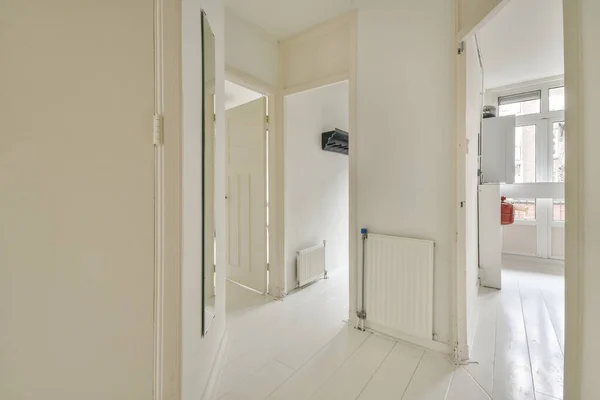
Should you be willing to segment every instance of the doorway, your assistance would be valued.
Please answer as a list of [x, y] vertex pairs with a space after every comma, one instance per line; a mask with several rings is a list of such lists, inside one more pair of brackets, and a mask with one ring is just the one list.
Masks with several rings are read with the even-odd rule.
[[[459, 289], [459, 308], [462, 301], [466, 324], [459, 328], [459, 357], [473, 362], [463, 367], [492, 399], [499, 398], [562, 399], [564, 386], [565, 281], [564, 276], [564, 222], [566, 207], [564, 192], [565, 134], [564, 67], [562, 1], [513, 0], [462, 41], [458, 56], [459, 70], [464, 72], [464, 81], [459, 80], [459, 94], [464, 90], [461, 106], [465, 116], [465, 126], [459, 126], [458, 144], [466, 139], [466, 148], [459, 148], [458, 164], [465, 177], [459, 176], [459, 235], [458, 264], [466, 267], [465, 287]], [[510, 218], [502, 220], [501, 196], [510, 204]]]
[[[315, 277], [313, 273], [305, 277], [299, 263], [299, 253], [323, 244], [325, 248], [325, 269], [328, 276], [347, 280], [349, 265], [349, 164], [347, 147], [343, 150], [343, 140], [348, 140], [349, 122], [349, 83], [345, 81], [324, 86], [294, 94], [284, 97], [284, 154], [285, 166], [284, 170], [285, 250], [285, 281], [287, 294], [294, 291], [298, 286]], [[321, 277], [318, 270], [316, 278]]]

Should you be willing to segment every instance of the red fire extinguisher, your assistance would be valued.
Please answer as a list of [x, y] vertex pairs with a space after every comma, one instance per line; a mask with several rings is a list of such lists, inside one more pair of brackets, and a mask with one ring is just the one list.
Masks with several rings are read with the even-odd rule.
[[507, 197], [503, 196], [501, 198], [501, 224], [504, 225], [509, 225], [514, 223], [515, 218], [514, 209], [514, 205], [509, 203], [505, 202], [506, 198]]

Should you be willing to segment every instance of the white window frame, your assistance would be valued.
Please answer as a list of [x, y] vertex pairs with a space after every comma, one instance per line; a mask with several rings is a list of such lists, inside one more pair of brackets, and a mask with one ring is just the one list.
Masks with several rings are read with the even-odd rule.
[[[489, 90], [485, 94], [485, 104], [496, 105], [499, 114], [499, 101], [501, 97], [511, 96], [541, 90], [541, 98], [540, 113], [516, 116], [516, 127], [535, 125], [536, 129], [536, 162], [536, 182], [552, 182], [553, 172], [553, 137], [552, 126], [553, 122], [565, 121], [565, 110], [549, 111], [549, 90], [564, 86], [564, 77], [554, 77], [536, 81]], [[552, 227], [565, 227], [565, 221], [553, 221], [553, 199], [536, 198], [536, 221], [515, 219], [515, 225], [537, 226], [537, 253], [539, 257], [551, 258], [551, 237]]]

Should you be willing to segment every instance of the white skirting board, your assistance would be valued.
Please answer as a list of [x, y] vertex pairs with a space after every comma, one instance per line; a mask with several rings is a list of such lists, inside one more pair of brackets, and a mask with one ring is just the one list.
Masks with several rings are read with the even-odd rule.
[[218, 397], [219, 386], [220, 386], [222, 377], [227, 363], [228, 351], [229, 350], [227, 338], [227, 332], [225, 332], [218, 351], [205, 391], [202, 397], [202, 400], [216, 400]]

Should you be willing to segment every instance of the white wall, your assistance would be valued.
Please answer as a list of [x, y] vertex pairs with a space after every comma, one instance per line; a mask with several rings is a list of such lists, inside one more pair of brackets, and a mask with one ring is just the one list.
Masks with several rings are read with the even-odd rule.
[[478, 259], [478, 185], [479, 179], [477, 175], [478, 165], [478, 135], [480, 131], [482, 114], [482, 104], [483, 88], [482, 71], [479, 60], [475, 38], [471, 37], [466, 42], [466, 104], [466, 135], [467, 141], [465, 193], [465, 213], [466, 273], [467, 333], [468, 343], [471, 344], [474, 336], [475, 328], [475, 306], [477, 301], [479, 268]]
[[249, 102], [259, 98], [264, 95], [246, 88], [229, 81], [225, 81], [225, 109], [227, 110]]
[[538, 255], [537, 246], [537, 226], [530, 224], [521, 224], [517, 222], [516, 224], [505, 226], [503, 228], [503, 236], [502, 251], [503, 253], [523, 255], [534, 256]]
[[[202, 397], [210, 377], [225, 331], [225, 274], [217, 272], [216, 299], [216, 316], [211, 324], [209, 334], [203, 340], [201, 329], [201, 301], [203, 293], [201, 274], [201, 217], [202, 203], [200, 182], [202, 170], [201, 143], [202, 121], [202, 89], [201, 29], [200, 22], [202, 8], [206, 10], [210, 24], [215, 36], [216, 98], [215, 189], [215, 224], [218, 237], [225, 237], [225, 146], [226, 136], [224, 121], [224, 52], [224, 12], [220, 0], [182, 0], [182, 69], [183, 89], [182, 200], [182, 329], [181, 336], [182, 400], [196, 400]], [[225, 242], [217, 240], [217, 271], [225, 271]]]
[[456, 31], [461, 34], [460, 40], [462, 39], [479, 25], [483, 19], [489, 19], [495, 13], [499, 12], [501, 7], [498, 5], [504, 5], [510, 2], [512, 0], [458, 0], [458, 20], [456, 26]]
[[600, 70], [600, 55], [597, 42], [600, 32], [598, 21], [600, 14], [600, 2], [593, 0], [564, 1], [565, 17], [565, 82], [567, 86], [567, 98], [566, 123], [569, 128], [566, 147], [567, 155], [566, 203], [569, 208], [566, 225], [566, 319], [566, 398], [589, 400], [597, 397], [598, 379], [594, 369], [600, 354], [600, 291], [597, 286], [600, 281], [600, 269], [597, 264], [600, 257], [600, 209], [596, 201], [600, 196], [600, 159], [597, 154], [600, 147], [600, 137], [597, 133], [598, 113], [600, 106], [600, 81], [596, 73]]
[[348, 79], [352, 58], [354, 44], [351, 40], [356, 21], [354, 11], [337, 18], [333, 19], [306, 32], [286, 39], [280, 42], [281, 78], [284, 90], [296, 89], [304, 86], [332, 79], [339, 81], [342, 75], [344, 79]]
[[348, 241], [349, 211], [349, 194], [348, 190], [349, 174], [349, 156], [321, 150], [321, 133], [337, 128], [349, 131], [349, 88], [348, 81], [285, 97], [285, 221], [286, 287], [287, 291], [293, 289], [297, 281], [295, 263], [296, 251], [327, 241], [326, 262], [328, 270], [339, 268], [348, 268], [349, 245]]
[[278, 44], [277, 40], [257, 27], [241, 19], [228, 8], [225, 12], [225, 59], [226, 65], [251, 76], [254, 78], [273, 86], [276, 86], [278, 81]]
[[0, 116], [2, 120], [0, 155], [0, 395], [1, 399], [94, 400], [152, 399], [153, 395], [154, 216], [154, 148], [151, 136], [154, 101], [153, 40], [154, 7], [152, 1], [132, 0], [125, 3], [66, 0], [3, 0], [0, 15], [0, 88]]
[[564, 259], [565, 255], [565, 230], [564, 226], [552, 226], [550, 236], [551, 234], [550, 252], [550, 256], [554, 258]]
[[438, 341], [450, 344], [453, 339], [453, 270], [455, 266], [455, 238], [456, 232], [454, 139], [455, 129], [455, 81], [454, 5], [446, 0], [427, 0], [416, 2], [401, 2], [394, 0], [368, 0], [359, 3], [358, 22], [358, 140], [356, 152], [357, 161], [357, 220], [359, 228], [366, 227], [372, 232], [428, 239], [435, 241], [434, 292], [434, 329]]

